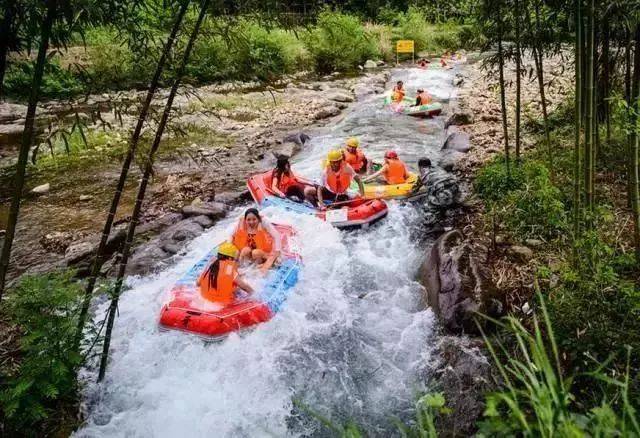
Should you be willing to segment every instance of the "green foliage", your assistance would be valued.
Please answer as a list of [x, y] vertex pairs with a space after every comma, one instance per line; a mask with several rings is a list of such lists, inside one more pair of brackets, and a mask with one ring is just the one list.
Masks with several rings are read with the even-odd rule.
[[500, 214], [502, 221], [512, 233], [522, 238], [535, 237], [554, 238], [559, 236], [568, 228], [567, 219], [560, 190], [552, 184], [548, 170], [542, 163], [535, 161], [526, 161], [520, 166], [512, 166], [508, 175], [504, 160], [500, 157], [479, 171], [475, 184], [476, 192]]
[[529, 332], [516, 317], [508, 317], [505, 322], [498, 322], [514, 339], [517, 350], [513, 352], [498, 341], [489, 341], [485, 336], [485, 341], [502, 377], [504, 389], [487, 396], [484, 420], [479, 425], [478, 437], [507, 436], [544, 437], [622, 436], [640, 436], [640, 428], [635, 408], [629, 398], [629, 370], [625, 372], [626, 377], [622, 380], [610, 378], [598, 368], [591, 375], [614, 388], [620, 401], [617, 405], [604, 400], [592, 408], [581, 412], [575, 408], [576, 395], [572, 390], [573, 379], [563, 377], [558, 346], [556, 342], [554, 331], [542, 297], [539, 293], [540, 306], [544, 323], [540, 324], [536, 316], [533, 320], [533, 333]]
[[[72, 96], [82, 91], [82, 85], [76, 76], [68, 70], [63, 69], [55, 59], [52, 59], [45, 67], [41, 89], [41, 96], [46, 97], [58, 97], [62, 98]], [[31, 88], [31, 84], [35, 66], [35, 62], [31, 61], [18, 61], [10, 65], [7, 71], [4, 84], [7, 95], [22, 98], [28, 98]]]
[[414, 40], [415, 48], [416, 53], [427, 49], [430, 37], [432, 37], [429, 33], [430, 27], [427, 22], [425, 14], [421, 9], [411, 6], [406, 13], [398, 15], [397, 25], [394, 29], [394, 39], [397, 40], [401, 39]]
[[76, 350], [74, 338], [80, 306], [82, 288], [72, 280], [73, 272], [64, 272], [24, 277], [6, 301], [6, 310], [9, 317], [21, 329], [20, 350], [21, 357], [19, 369], [15, 372], [2, 376], [0, 390], [0, 403], [5, 416], [7, 427], [24, 435], [37, 434], [38, 426], [49, 417], [61, 403], [73, 401], [77, 392], [76, 371], [83, 361], [80, 353]]
[[309, 51], [314, 59], [317, 71], [325, 73], [335, 71], [348, 71], [356, 69], [358, 65], [363, 63], [369, 58], [374, 58], [381, 55], [374, 43], [374, 39], [367, 33], [362, 23], [357, 17], [339, 12], [335, 12], [325, 9], [319, 14], [316, 27], [306, 34], [304, 39]]

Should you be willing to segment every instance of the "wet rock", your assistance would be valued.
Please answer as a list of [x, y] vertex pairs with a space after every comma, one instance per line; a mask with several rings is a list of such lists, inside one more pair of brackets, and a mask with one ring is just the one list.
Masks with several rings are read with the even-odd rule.
[[464, 241], [462, 233], [456, 229], [442, 235], [433, 245], [420, 269], [419, 277], [425, 288], [425, 300], [439, 318], [447, 331], [451, 333], [478, 333], [476, 321], [482, 326], [486, 325], [486, 321], [477, 317], [478, 312], [496, 318], [504, 312], [504, 306], [501, 298], [489, 279], [484, 263], [486, 256]]
[[297, 132], [286, 135], [282, 140], [283, 143], [290, 142], [291, 142], [295, 143], [301, 147], [308, 141], [312, 138], [311, 137], [305, 133], [301, 131]]
[[444, 393], [447, 407], [452, 410], [452, 415], [443, 415], [438, 418], [437, 429], [442, 431], [442, 437], [455, 436], [472, 436], [476, 430], [476, 422], [483, 414], [486, 394], [494, 390], [497, 386], [495, 372], [483, 348], [483, 340], [456, 336], [443, 336], [436, 345], [437, 362], [433, 370], [433, 374], [438, 383], [438, 389]]
[[21, 142], [22, 134], [24, 129], [24, 125], [19, 123], [10, 123], [8, 124], [0, 125], [0, 145], [16, 145]]
[[371, 60], [367, 60], [364, 64], [363, 68], [364, 67], [366, 69], [372, 69], [377, 67], [377, 63], [375, 61]]
[[[64, 254], [64, 263], [68, 266], [80, 264], [88, 261], [94, 257], [97, 251], [101, 237], [98, 233], [82, 241], [73, 243], [69, 245]], [[105, 256], [109, 256], [118, 250], [126, 238], [126, 226], [122, 226], [112, 231], [107, 241], [105, 249]]]
[[474, 114], [469, 111], [459, 111], [453, 113], [449, 118], [445, 124], [444, 129], [446, 129], [452, 125], [468, 125], [474, 123]]
[[200, 215], [202, 216], [197, 216], [193, 218], [194, 222], [198, 223], [200, 225], [205, 229], [210, 227], [215, 223], [210, 217], [205, 215]]
[[142, 235], [148, 233], [154, 233], [159, 232], [176, 223], [180, 221], [183, 217], [183, 215], [179, 213], [168, 213], [156, 219], [141, 224], [136, 227], [136, 235]]
[[150, 273], [160, 267], [160, 262], [165, 260], [172, 255], [167, 253], [160, 246], [153, 244], [155, 245], [146, 245], [134, 253], [127, 264], [126, 273], [128, 275], [145, 275]]
[[386, 65], [385, 61], [381, 60], [377, 60], [379, 61], [376, 61], [376, 65], [379, 67], [385, 66]]
[[220, 202], [204, 202], [196, 205], [187, 205], [182, 208], [182, 213], [185, 217], [200, 216], [204, 215], [208, 217], [213, 220], [217, 220], [225, 217], [226, 215], [227, 209], [226, 205]]
[[459, 165], [464, 154], [460, 152], [455, 151], [451, 151], [443, 155], [440, 160], [438, 164], [442, 169], [448, 172], [452, 172], [459, 169]]
[[203, 226], [194, 220], [187, 220], [180, 222], [172, 227], [174, 228], [169, 236], [173, 241], [181, 242], [191, 240], [201, 234], [203, 230]]
[[375, 91], [374, 92], [374, 87], [369, 84], [356, 84], [352, 89], [352, 90], [357, 97], [361, 97], [369, 94], [373, 94]]
[[175, 255], [176, 254], [181, 250], [182, 246], [174, 242], [169, 241], [171, 242], [166, 242], [162, 244], [161, 245], [161, 249], [166, 253], [171, 255]]
[[457, 87], [461, 86], [464, 83], [465, 79], [464, 75], [460, 74], [461, 73], [456, 73], [453, 80], [453, 85]]
[[31, 191], [31, 193], [34, 194], [39, 195], [43, 195], [49, 193], [50, 189], [50, 185], [51, 184], [47, 183], [34, 187]]
[[215, 200], [224, 204], [232, 206], [240, 205], [252, 200], [249, 190], [244, 190], [240, 191], [232, 191], [219, 193], [215, 195]]
[[336, 116], [340, 114], [340, 110], [336, 105], [332, 104], [324, 107], [320, 109], [314, 114], [313, 118], [316, 120], [320, 120]]
[[56, 231], [42, 236], [40, 240], [40, 244], [48, 251], [59, 254], [65, 254], [65, 252], [73, 240], [74, 236], [72, 232], [58, 232]]
[[84, 202], [89, 201], [93, 199], [93, 196], [89, 195], [80, 195], [79, 197], [79, 201]]
[[471, 149], [470, 137], [468, 133], [462, 132], [454, 132], [448, 136], [441, 150], [452, 150], [465, 153]]
[[528, 261], [532, 259], [534, 255], [533, 251], [529, 248], [525, 246], [513, 245], [507, 251], [508, 255], [513, 259], [519, 262], [523, 263]]
[[297, 154], [301, 150], [301, 146], [299, 144], [292, 142], [286, 142], [273, 149], [272, 152], [275, 157], [284, 156], [290, 158]]
[[344, 90], [340, 89], [328, 89], [323, 95], [326, 99], [331, 100], [337, 102], [354, 102], [354, 97], [350, 93]]

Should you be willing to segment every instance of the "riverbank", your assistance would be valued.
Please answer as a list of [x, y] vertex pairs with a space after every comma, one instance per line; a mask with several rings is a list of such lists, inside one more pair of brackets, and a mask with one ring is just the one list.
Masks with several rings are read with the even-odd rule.
[[[312, 133], [313, 129], [335, 121], [358, 95], [383, 92], [386, 72], [374, 72], [355, 77], [328, 76], [312, 82], [291, 78], [284, 88], [266, 91], [245, 91], [247, 87], [240, 87], [239, 91], [221, 93], [221, 86], [185, 90], [176, 102], [171, 131], [163, 141], [155, 167], [154, 183], [147, 198], [142, 219], [143, 230], [154, 230], [147, 237], [152, 237], [178, 221], [185, 205], [218, 201], [233, 204], [244, 189], [246, 176], [272, 163], [274, 152], [292, 155], [300, 150], [305, 140], [305, 132]], [[23, 273], [46, 272], [56, 267], [77, 265], [93, 246], [87, 243], [95, 241], [108, 207], [119, 169], [119, 158], [124, 154], [129, 133], [135, 121], [135, 112], [122, 114], [121, 122], [104, 126], [99, 123], [87, 131], [88, 146], [79, 146], [69, 154], [60, 151], [53, 157], [42, 157], [37, 165], [30, 168], [30, 195], [24, 200], [14, 248], [10, 280]], [[132, 170], [115, 223], [126, 221], [132, 206], [140, 165], [135, 165]], [[166, 256], [171, 257], [179, 247], [173, 246]], [[143, 152], [148, 146], [147, 137], [140, 148]], [[158, 99], [153, 105], [160, 108], [164, 100]], [[41, 193], [34, 193], [34, 187], [44, 187]], [[148, 272], [141, 266], [134, 273]], [[139, 152], [137, 162], [145, 157]]]

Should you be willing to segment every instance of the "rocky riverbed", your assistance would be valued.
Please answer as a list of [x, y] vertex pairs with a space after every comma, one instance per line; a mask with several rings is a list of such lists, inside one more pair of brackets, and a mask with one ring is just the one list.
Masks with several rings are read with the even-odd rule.
[[[335, 121], [357, 96], [383, 92], [388, 73], [378, 70], [354, 77], [327, 76], [314, 80], [291, 77], [278, 88], [256, 90], [257, 84], [229, 84], [183, 89], [176, 101], [174, 115], [155, 165], [154, 181], [145, 204], [139, 241], [152, 239], [165, 231], [171, 233], [171, 239], [160, 248], [134, 255], [129, 273], [145, 273], [151, 264], [175, 254], [184, 243], [223, 216], [227, 207], [245, 199], [244, 186], [247, 175], [272, 163], [274, 153], [294, 154], [301, 149], [313, 129]], [[93, 160], [91, 154], [105, 153], [103, 149], [124, 147], [136, 117], [141, 91], [114, 95], [93, 96], [84, 102], [44, 104], [40, 112], [41, 124], [54, 118], [63, 125], [66, 115], [79, 111], [87, 121], [89, 131], [105, 133], [110, 138], [96, 150], [81, 151], [81, 158], [69, 165], [69, 156], [62, 155], [44, 170], [36, 166], [30, 167], [30, 179], [20, 217], [9, 276], [10, 280], [28, 272], [43, 272], [58, 266], [71, 266], [85, 269], [107, 211], [120, 167], [118, 159]], [[15, 160], [15, 140], [2, 133], [21, 123], [20, 114], [27, 110], [19, 105], [4, 103], [0, 105], [0, 135], [5, 166]], [[114, 252], [123, 236], [124, 223], [130, 213], [140, 172], [137, 163], [132, 170], [117, 218], [117, 226], [110, 247]], [[6, 218], [10, 190], [9, 183], [0, 192], [0, 230]], [[162, 90], [152, 105], [161, 110], [167, 92]], [[152, 133], [153, 120], [144, 130]], [[202, 209], [201, 214], [193, 214], [194, 209]]]

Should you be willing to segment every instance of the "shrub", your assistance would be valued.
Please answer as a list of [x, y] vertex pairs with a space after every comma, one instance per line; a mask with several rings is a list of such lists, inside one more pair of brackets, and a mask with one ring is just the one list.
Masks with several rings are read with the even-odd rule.
[[371, 36], [367, 33], [361, 22], [357, 17], [339, 12], [333, 12], [326, 9], [318, 15], [316, 27], [305, 35], [305, 43], [315, 62], [316, 70], [325, 73], [336, 71], [348, 71], [353, 70], [369, 58], [376, 57], [380, 55]]
[[552, 184], [548, 169], [542, 164], [536, 161], [525, 161], [521, 166], [511, 165], [511, 175], [507, 175], [506, 166], [501, 157], [490, 164], [481, 169], [476, 180], [475, 187], [480, 196], [500, 212], [504, 223], [511, 232], [521, 238], [535, 237], [554, 238], [559, 236], [567, 229], [567, 218], [560, 190]]
[[429, 41], [429, 29], [424, 12], [417, 7], [411, 6], [407, 12], [398, 16], [397, 26], [394, 29], [394, 40], [414, 40], [415, 48], [416, 53], [428, 49]]
[[[71, 97], [80, 93], [83, 91], [82, 83], [75, 77], [73, 73], [62, 68], [57, 60], [53, 59], [45, 65], [41, 89], [41, 96], [61, 98]], [[4, 84], [7, 95], [23, 98], [27, 98], [30, 92], [35, 68], [35, 61], [19, 61], [8, 66]]]
[[66, 272], [25, 277], [7, 298], [6, 310], [9, 317], [19, 328], [22, 334], [20, 341], [20, 362], [18, 370], [2, 376], [0, 391], [0, 401], [8, 429], [24, 435], [36, 434], [39, 427], [61, 404], [74, 401], [77, 389], [76, 380], [76, 372], [82, 361], [81, 356], [75, 347], [75, 338], [82, 288], [72, 280], [73, 272]]

